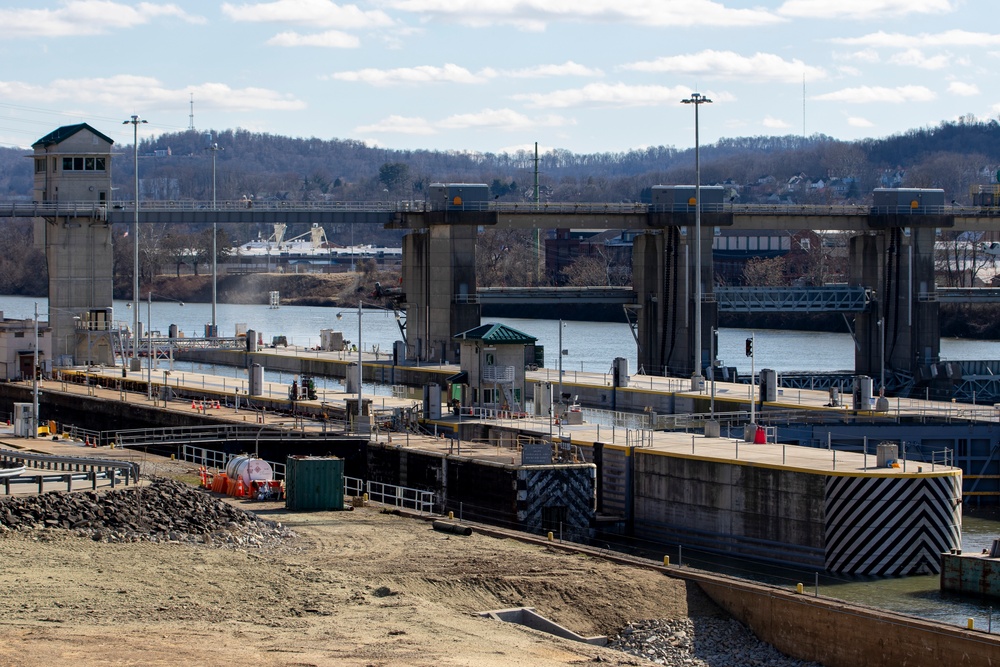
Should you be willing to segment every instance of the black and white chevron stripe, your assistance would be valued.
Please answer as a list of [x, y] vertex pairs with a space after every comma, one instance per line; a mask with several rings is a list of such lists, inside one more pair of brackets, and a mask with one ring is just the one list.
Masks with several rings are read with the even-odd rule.
[[961, 478], [957, 476], [925, 477], [883, 477], [829, 476], [825, 488], [825, 537], [826, 567], [828, 571], [846, 574], [884, 576], [940, 572], [940, 554], [961, 545]]
[[589, 529], [596, 508], [596, 467], [590, 466], [556, 467], [531, 467], [518, 470], [517, 516], [522, 528], [529, 531], [537, 531], [542, 529], [542, 510], [547, 507], [567, 507], [567, 528], [582, 530]]

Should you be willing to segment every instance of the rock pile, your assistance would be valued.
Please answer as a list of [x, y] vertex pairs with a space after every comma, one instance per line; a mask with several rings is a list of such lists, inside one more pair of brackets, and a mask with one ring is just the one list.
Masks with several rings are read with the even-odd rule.
[[293, 534], [278, 523], [264, 520], [185, 484], [164, 478], [155, 478], [148, 486], [103, 492], [55, 492], [29, 496], [13, 496], [0, 499], [0, 531], [20, 529], [58, 528], [72, 530], [102, 542], [170, 541], [207, 543], [223, 546], [262, 546]]
[[733, 619], [697, 617], [674, 620], [650, 620], [629, 624], [620, 634], [609, 641], [608, 647], [641, 657], [654, 663], [674, 667], [715, 667], [735, 665], [754, 667], [821, 667], [813, 663], [809, 663], [787, 657], [768, 644], [760, 641], [749, 630]]

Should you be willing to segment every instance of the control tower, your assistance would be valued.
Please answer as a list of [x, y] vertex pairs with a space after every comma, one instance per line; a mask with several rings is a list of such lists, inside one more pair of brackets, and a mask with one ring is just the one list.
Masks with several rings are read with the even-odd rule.
[[113, 140], [85, 123], [59, 127], [33, 144], [34, 201], [44, 205], [45, 217], [35, 218], [35, 244], [44, 247], [48, 269], [48, 317], [52, 332], [52, 353], [58, 365], [93, 363], [113, 364], [111, 334], [113, 295], [113, 264], [111, 228], [104, 213], [111, 193], [111, 150]]

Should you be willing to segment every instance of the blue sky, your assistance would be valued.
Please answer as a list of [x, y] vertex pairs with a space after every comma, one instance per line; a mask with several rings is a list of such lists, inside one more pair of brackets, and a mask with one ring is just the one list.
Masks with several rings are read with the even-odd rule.
[[972, 114], [981, 119], [1000, 115], [1000, 9], [994, 0], [386, 0], [350, 3], [325, 0], [119, 2], [112, 0], [0, 0], [0, 145], [26, 147], [57, 126], [85, 121], [123, 144], [132, 144], [132, 127], [120, 124], [134, 113], [147, 120], [140, 137], [188, 129], [193, 95], [195, 128], [201, 131], [236, 128], [297, 137], [352, 139], [389, 148], [500, 152], [538, 145], [581, 153], [626, 150], [650, 145], [693, 146], [694, 108], [679, 102], [696, 90], [714, 101], [699, 108], [702, 144], [726, 137], [820, 133], [846, 140], [884, 136]]

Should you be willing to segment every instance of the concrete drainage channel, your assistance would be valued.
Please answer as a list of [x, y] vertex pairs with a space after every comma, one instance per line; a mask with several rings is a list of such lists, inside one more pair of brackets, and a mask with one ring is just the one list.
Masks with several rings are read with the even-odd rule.
[[599, 646], [606, 646], [608, 639], [604, 636], [584, 637], [540, 615], [531, 606], [479, 612], [480, 617], [495, 619], [499, 621], [517, 624], [562, 638], [583, 643]]

